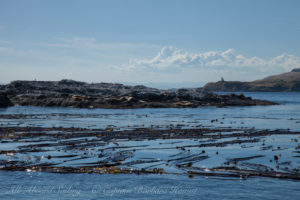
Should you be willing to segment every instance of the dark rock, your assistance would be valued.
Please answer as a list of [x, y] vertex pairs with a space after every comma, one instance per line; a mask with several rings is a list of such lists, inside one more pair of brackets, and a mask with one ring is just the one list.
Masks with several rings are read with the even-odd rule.
[[2, 90], [13, 104], [18, 105], [49, 106], [75, 107], [82, 108], [143, 108], [150, 107], [154, 108], [167, 107], [195, 107], [211, 105], [220, 107], [233, 106], [271, 105], [275, 104], [267, 101], [254, 100], [243, 95], [237, 95], [233, 94], [229, 95], [218, 95], [200, 88], [190, 89], [166, 90], [161, 90], [140, 85], [136, 86], [126, 86], [121, 84], [105, 83], [95, 83], [91, 84], [70, 80], [64, 80], [60, 81], [14, 81], [9, 84], [2, 86]]
[[6, 107], [13, 106], [13, 104], [10, 100], [6, 95], [7, 94], [1, 93], [0, 94], [0, 108], [5, 108]]
[[300, 68], [296, 68], [291, 71], [292, 72], [300, 72]]

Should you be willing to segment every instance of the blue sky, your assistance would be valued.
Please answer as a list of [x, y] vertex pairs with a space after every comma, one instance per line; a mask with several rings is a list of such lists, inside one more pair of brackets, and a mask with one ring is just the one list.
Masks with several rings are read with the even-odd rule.
[[81, 1], [71, 0], [67, 1], [59, 0], [25, 0], [18, 1], [10, 0], [0, 0], [0, 82], [7, 82], [18, 79], [27, 80], [59, 80], [63, 78], [67, 78], [91, 82], [129, 82], [144, 83], [151, 82], [155, 83], [170, 82], [174, 83], [193, 82], [206, 82], [219, 80], [222, 75], [227, 80], [254, 80], [268, 75], [285, 72], [300, 66], [300, 1], [284, 0], [280, 1], [272, 0], [229, 0], [185, 1], [167, 0], [159, 1], [133, 0]]

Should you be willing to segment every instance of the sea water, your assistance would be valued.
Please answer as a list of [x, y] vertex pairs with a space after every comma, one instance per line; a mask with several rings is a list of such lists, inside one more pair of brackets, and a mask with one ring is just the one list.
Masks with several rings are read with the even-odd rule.
[[[246, 179], [207, 177], [195, 177], [191, 179], [183, 175], [138, 175], [132, 174], [110, 175], [86, 174], [60, 174], [33, 172], [12, 172], [0, 171], [0, 199], [121, 199], [240, 199], [297, 199], [300, 195], [300, 181], [256, 177]], [[173, 109], [148, 109], [88, 109], [27, 107], [17, 106], [4, 109], [0, 109], [0, 115], [13, 114], [22, 114], [33, 115], [27, 119], [14, 119], [0, 118], [0, 126], [12, 126], [71, 127], [100, 128], [113, 127], [117, 129], [133, 129], [139, 127], [152, 127], [156, 128], [177, 127], [185, 128], [210, 127], [252, 128], [259, 129], [288, 129], [292, 131], [300, 131], [300, 93], [244, 93], [244, 95], [276, 102], [280, 105], [270, 106], [233, 107], [222, 108], [210, 107]], [[300, 166], [300, 158], [295, 158], [294, 162]], [[217, 122], [211, 121], [218, 118]]]

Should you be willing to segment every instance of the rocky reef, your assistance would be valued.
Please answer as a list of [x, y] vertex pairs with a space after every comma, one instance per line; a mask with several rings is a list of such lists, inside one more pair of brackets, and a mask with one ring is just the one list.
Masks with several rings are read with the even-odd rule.
[[105, 83], [88, 83], [65, 79], [60, 81], [14, 81], [6, 85], [0, 86], [0, 103], [2, 107], [14, 105], [30, 106], [56, 106], [65, 107], [88, 108], [153, 108], [184, 107], [215, 106], [221, 107], [230, 106], [273, 105], [277, 103], [261, 100], [257, 100], [241, 95], [229, 94], [231, 95], [218, 95], [200, 88], [171, 90], [161, 90], [140, 85], [134, 86], [129, 86], [121, 84]]

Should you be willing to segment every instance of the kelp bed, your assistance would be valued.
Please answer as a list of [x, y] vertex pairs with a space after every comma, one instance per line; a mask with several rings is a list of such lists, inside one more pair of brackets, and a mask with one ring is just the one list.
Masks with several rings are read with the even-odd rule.
[[[245, 178], [255, 176], [295, 179], [300, 180], [300, 145], [299, 141], [300, 132], [292, 132], [288, 130], [260, 130], [244, 128], [230, 128], [204, 127], [184, 128], [171, 126], [163, 128], [143, 127], [125, 130], [120, 130], [110, 127], [103, 129], [52, 127], [21, 126], [2, 124], [0, 128], [1, 141], [0, 148], [0, 170], [17, 171], [67, 173], [96, 173], [101, 174], [105, 173], [112, 174], [126, 173], [143, 174], [153, 173], [164, 174], [185, 174], [191, 177], [196, 175]], [[2, 118], [19, 118], [19, 115], [3, 115]]]

